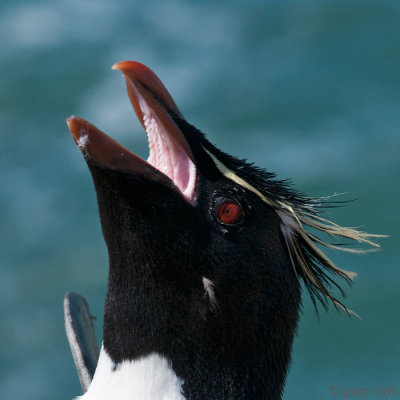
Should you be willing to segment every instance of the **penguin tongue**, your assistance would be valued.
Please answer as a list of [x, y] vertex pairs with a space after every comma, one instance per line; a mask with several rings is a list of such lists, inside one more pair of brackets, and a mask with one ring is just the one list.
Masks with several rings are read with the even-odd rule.
[[174, 121], [171, 114], [183, 118], [177, 106], [167, 90], [158, 77], [147, 67], [140, 63], [132, 61], [122, 61], [111, 67], [116, 70], [121, 70], [126, 80], [129, 97], [137, 115], [148, 136], [150, 153], [147, 162], [169, 177], [180, 190], [186, 199], [193, 205], [196, 180], [196, 171], [191, 150], [183, 134]]
[[183, 118], [169, 93], [155, 74], [148, 68], [142, 64], [130, 61], [116, 63], [112, 68], [122, 71], [126, 79], [129, 97], [137, 115], [148, 136], [150, 153], [147, 162], [135, 155], [85, 120], [72, 116], [67, 119], [67, 124], [76, 143], [82, 152], [99, 163], [112, 168], [131, 171], [178, 189], [187, 201], [191, 204], [195, 203], [196, 169], [193, 159], [193, 154], [183, 134], [174, 121], [171, 114]]

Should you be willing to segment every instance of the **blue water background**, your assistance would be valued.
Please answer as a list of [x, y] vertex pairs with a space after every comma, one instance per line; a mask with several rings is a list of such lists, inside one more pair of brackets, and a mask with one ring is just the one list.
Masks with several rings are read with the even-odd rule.
[[[360, 1], [174, 1], [1, 0], [0, 11], [0, 399], [27, 400], [70, 399], [81, 391], [64, 333], [62, 302], [65, 291], [74, 290], [87, 295], [101, 338], [102, 311], [106, 286], [107, 256], [98, 219], [95, 195], [89, 172], [66, 127], [65, 118], [72, 113], [88, 119], [143, 157], [147, 157], [147, 140], [128, 102], [121, 73], [109, 70], [113, 63], [126, 59], [138, 60], [152, 67], [168, 87], [187, 119], [207, 133], [210, 140], [226, 151], [247, 158], [285, 178], [292, 178], [297, 188], [311, 195], [327, 195], [337, 192], [350, 192], [344, 199], [358, 198], [346, 207], [329, 212], [329, 217], [344, 225], [359, 226], [370, 232], [390, 234], [381, 252], [359, 256], [331, 253], [332, 258], [341, 266], [359, 273], [345, 303], [363, 317], [361, 321], [332, 311], [317, 318], [306, 295], [284, 399], [325, 400], [343, 397], [345, 388], [400, 387], [400, 294], [399, 236], [400, 214], [400, 1]], [[331, 386], [338, 386], [338, 396], [330, 394]]]

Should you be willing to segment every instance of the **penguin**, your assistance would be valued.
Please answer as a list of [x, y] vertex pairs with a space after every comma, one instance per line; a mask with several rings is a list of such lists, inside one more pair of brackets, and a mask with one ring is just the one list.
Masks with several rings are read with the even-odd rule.
[[294, 189], [289, 181], [278, 179], [275, 174], [222, 151], [207, 140], [204, 134], [186, 120], [162, 82], [153, 71], [139, 62], [125, 61], [113, 65], [125, 77], [129, 98], [149, 141], [149, 158], [143, 160], [84, 119], [72, 116], [67, 119], [69, 129], [89, 168], [95, 187], [102, 230], [109, 257], [109, 271], [104, 313], [103, 340], [95, 373], [86, 393], [79, 400], [230, 400], [281, 399], [288, 368], [301, 305], [301, 281], [315, 304], [320, 303], [326, 308], [329, 304], [348, 313], [352, 313], [333, 293], [334, 287], [343, 292], [336, 278], [351, 282], [355, 274], [337, 267], [323, 251], [324, 247], [352, 252], [365, 251], [330, 243], [323, 238], [323, 234], [378, 247], [373, 235], [355, 229], [342, 227], [322, 216], [322, 208], [337, 205], [331, 198], [311, 198]]

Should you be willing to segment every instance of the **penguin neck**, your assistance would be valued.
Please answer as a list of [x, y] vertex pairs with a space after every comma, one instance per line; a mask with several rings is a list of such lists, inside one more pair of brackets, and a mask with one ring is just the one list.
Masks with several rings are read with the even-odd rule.
[[[186, 321], [190, 317], [186, 301], [186, 293], [175, 289], [171, 281], [171, 277], [178, 276], [176, 271], [166, 272], [156, 265], [137, 266], [131, 262], [129, 268], [113, 264], [110, 268], [104, 312], [103, 340], [104, 346], [115, 364], [127, 359], [132, 360], [144, 357], [151, 353], [164, 354], [166, 349], [170, 348], [170, 343], [175, 341], [177, 334], [175, 326], [179, 326], [179, 321]], [[184, 287], [194, 277], [180, 277]]]
[[[181, 399], [193, 400], [202, 399], [219, 400], [223, 398], [239, 398], [244, 399], [267, 398], [271, 400], [280, 400], [290, 359], [292, 342], [297, 321], [297, 316], [285, 319], [280, 312], [279, 321], [270, 321], [269, 326], [274, 329], [259, 333], [259, 337], [250, 336], [242, 342], [239, 336], [247, 334], [245, 329], [238, 327], [226, 333], [218, 326], [210, 332], [202, 332], [196, 320], [192, 318], [190, 306], [181, 308], [188, 298], [183, 298], [149, 274], [146, 278], [146, 285], [134, 286], [131, 282], [143, 282], [143, 271], [139, 279], [121, 279], [121, 273], [110, 274], [105, 308], [104, 325], [104, 349], [109, 359], [108, 366], [109, 372], [128, 371], [141, 377], [138, 381], [157, 382], [160, 374], [173, 389], [166, 386], [165, 390], [185, 394]], [[157, 364], [159, 368], [149, 367], [149, 363], [153, 366]], [[132, 385], [138, 380], [134, 379]]]

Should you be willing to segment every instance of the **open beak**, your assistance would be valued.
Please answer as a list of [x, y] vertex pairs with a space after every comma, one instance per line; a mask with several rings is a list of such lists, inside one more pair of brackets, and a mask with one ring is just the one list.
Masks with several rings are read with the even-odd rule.
[[157, 76], [147, 67], [140, 63], [132, 61], [124, 61], [114, 65], [112, 69], [121, 70], [125, 78], [130, 99], [137, 115], [148, 136], [150, 153], [146, 162], [128, 150], [85, 120], [73, 116], [67, 119], [67, 124], [76, 143], [80, 149], [86, 156], [107, 167], [142, 175], [147, 178], [159, 181], [169, 186], [176, 187], [189, 203], [194, 204], [197, 172], [193, 159], [193, 154], [182, 132], [174, 121], [172, 116], [183, 117], [169, 93]]

